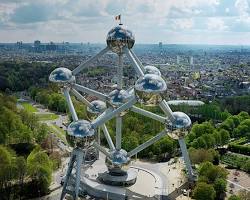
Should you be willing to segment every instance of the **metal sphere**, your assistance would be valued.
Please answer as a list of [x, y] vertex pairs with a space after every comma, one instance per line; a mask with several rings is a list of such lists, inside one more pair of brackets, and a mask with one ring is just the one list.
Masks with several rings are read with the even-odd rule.
[[145, 74], [145, 75], [137, 80], [135, 84], [135, 92], [140, 101], [144, 103], [151, 104], [157, 104], [162, 100], [161, 95], [163, 93], [167, 90], [167, 86], [165, 81], [163, 80], [161, 76], [153, 74]]
[[95, 139], [95, 129], [93, 129], [90, 122], [86, 120], [80, 120], [73, 122], [68, 126], [67, 131], [67, 138], [70, 144], [74, 146], [88, 146], [92, 144]]
[[113, 28], [108, 32], [106, 41], [109, 48], [115, 53], [119, 54], [123, 53], [123, 48], [126, 47], [130, 50], [133, 46], [135, 42], [135, 39], [133, 34], [130, 30], [126, 29], [121, 26], [118, 26]]
[[145, 71], [145, 74], [153, 74], [161, 76], [161, 72], [160, 71], [157, 67], [148, 65], [144, 67]]
[[106, 110], [107, 107], [105, 102], [99, 100], [95, 100], [91, 102], [92, 106], [91, 107], [87, 107], [87, 115], [89, 119], [92, 119]]
[[172, 132], [168, 134], [170, 135], [169, 136], [174, 139], [177, 139], [185, 137], [185, 135], [187, 135], [189, 128], [190, 130], [191, 124], [191, 120], [188, 115], [182, 112], [173, 112], [173, 115], [175, 119], [176, 120], [167, 125], [167, 128]]
[[84, 150], [85, 156], [85, 161], [82, 162], [85, 162], [87, 164], [91, 164], [95, 162], [97, 159], [98, 152], [96, 148], [92, 146]]
[[130, 162], [130, 158], [127, 156], [127, 152], [123, 149], [119, 149], [121, 150], [115, 150], [111, 152], [110, 153], [110, 157], [106, 157], [105, 163], [108, 168], [109, 172], [111, 173], [118, 174], [122, 174], [126, 173], [127, 169], [129, 168], [128, 166]]
[[130, 93], [125, 90], [120, 90], [116, 89], [109, 93], [109, 95], [108, 95], [110, 100], [109, 101], [109, 102], [111, 105], [117, 107], [115, 106], [119, 106], [127, 102], [132, 96]]
[[61, 68], [56, 68], [56, 69], [52, 71], [49, 77], [49, 80], [52, 82], [60, 84], [69, 84], [75, 82], [75, 76], [73, 76], [72, 71], [66, 68], [60, 67]]

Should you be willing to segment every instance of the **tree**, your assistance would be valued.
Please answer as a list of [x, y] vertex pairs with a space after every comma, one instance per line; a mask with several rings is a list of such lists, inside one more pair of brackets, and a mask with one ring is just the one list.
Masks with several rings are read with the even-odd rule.
[[230, 196], [228, 200], [242, 200], [239, 196], [233, 195], [231, 196]]
[[27, 165], [28, 173], [30, 176], [33, 182], [34, 189], [41, 192], [41, 194], [46, 194], [48, 190], [51, 180], [52, 172], [52, 168], [53, 166], [48, 156], [45, 152], [42, 151], [40, 147], [36, 147], [30, 154], [27, 159]]
[[196, 200], [214, 200], [216, 195], [216, 193], [212, 185], [202, 182], [198, 182], [194, 190], [194, 195], [193, 195]]
[[12, 197], [10, 197], [13, 192], [11, 187], [14, 179], [16, 178], [17, 171], [16, 162], [15, 163], [16, 158], [15, 153], [6, 148], [0, 145], [0, 188], [1, 196], [6, 197], [6, 199], [10, 199]]
[[221, 140], [221, 143], [222, 145], [227, 144], [230, 138], [230, 135], [228, 131], [224, 129], [221, 129], [219, 132]]
[[219, 178], [226, 179], [228, 172], [223, 168], [219, 166], [215, 166], [210, 162], [205, 162], [201, 164], [199, 168], [199, 176], [201, 177], [203, 176], [207, 178], [209, 184], [210, 183], [214, 183], [217, 178]]
[[248, 172], [249, 174], [250, 172], [250, 160], [249, 160], [243, 165], [242, 169], [243, 167], [244, 171]]
[[204, 134], [212, 134], [214, 130], [214, 127], [210, 121], [206, 121], [206, 122], [201, 123], [203, 124], [194, 124], [191, 131], [193, 133], [197, 136], [195, 137], [199, 137]]
[[122, 146], [126, 151], [130, 151], [139, 145], [139, 142], [137, 137], [133, 134], [129, 135], [127, 135], [123, 137], [122, 142]]
[[191, 160], [193, 164], [199, 164], [206, 161], [213, 162], [214, 158], [214, 155], [212, 151], [204, 149], [198, 149], [190, 148], [189, 151], [189, 155]]
[[217, 178], [214, 183], [214, 188], [216, 192], [216, 196], [218, 197], [225, 192], [226, 192], [226, 188], [227, 184], [226, 180], [222, 178]]

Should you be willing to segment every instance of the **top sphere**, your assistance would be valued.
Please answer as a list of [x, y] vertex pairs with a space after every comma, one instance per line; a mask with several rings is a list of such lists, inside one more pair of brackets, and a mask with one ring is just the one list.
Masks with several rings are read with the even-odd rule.
[[121, 26], [117, 26], [113, 28], [108, 32], [106, 41], [109, 48], [115, 53], [119, 54], [123, 53], [123, 48], [126, 47], [130, 50], [133, 46], [135, 42], [135, 39], [133, 34], [130, 30], [126, 29]]
[[75, 81], [75, 76], [73, 76], [72, 71], [66, 68], [60, 67], [61, 68], [56, 68], [56, 69], [52, 71], [49, 77], [49, 79], [50, 81], [55, 83], [64, 84], [71, 83]]

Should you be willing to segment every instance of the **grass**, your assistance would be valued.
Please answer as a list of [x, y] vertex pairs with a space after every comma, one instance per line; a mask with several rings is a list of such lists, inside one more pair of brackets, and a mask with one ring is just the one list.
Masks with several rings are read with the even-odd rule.
[[50, 126], [49, 124], [50, 131], [53, 132], [53, 133], [67, 144], [66, 136], [65, 135], [65, 131], [58, 127], [57, 125], [51, 124]]
[[27, 102], [21, 102], [21, 104], [24, 108], [26, 111], [33, 113], [33, 112], [37, 112], [38, 111], [37, 108], [36, 108], [29, 103]]
[[40, 121], [53, 120], [57, 119], [59, 116], [53, 113], [43, 113], [45, 114], [41, 113], [37, 113], [36, 115]]
[[63, 135], [65, 136], [65, 131], [56, 125], [53, 124], [52, 126], [56, 129], [59, 131], [57, 132], [59, 132]]

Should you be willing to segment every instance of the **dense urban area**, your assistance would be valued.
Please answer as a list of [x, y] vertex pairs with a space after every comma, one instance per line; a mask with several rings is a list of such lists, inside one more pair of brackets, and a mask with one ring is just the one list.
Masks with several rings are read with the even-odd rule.
[[[185, 139], [187, 144], [190, 157], [198, 178], [196, 184], [188, 189], [188, 198], [186, 192], [179, 192], [180, 199], [215, 200], [215, 199], [250, 200], [250, 55], [250, 46], [186, 45], [164, 44], [160, 41], [159, 44], [136, 44], [134, 50], [144, 65], [153, 65], [160, 69], [168, 87], [165, 96], [167, 100], [200, 100], [206, 103], [202, 106], [170, 105], [174, 111], [182, 111], [188, 114], [191, 118], [193, 125]], [[86, 43], [74, 44], [66, 42], [60, 43], [43, 43], [37, 40], [29, 44], [21, 41], [11, 44], [0, 44], [0, 176], [0, 199], [4, 200], [17, 199], [32, 199], [44, 196], [48, 197], [61, 188], [60, 184], [65, 166], [71, 152], [71, 148], [67, 141], [66, 128], [71, 119], [65, 99], [57, 85], [48, 82], [48, 78], [51, 71], [58, 67], [74, 68], [100, 51], [105, 45]], [[116, 87], [117, 55], [109, 52], [86, 69], [77, 76], [78, 83], [104, 93], [109, 93]], [[158, 133], [164, 127], [160, 123], [134, 113], [129, 113], [124, 116], [122, 146], [125, 150], [129, 151]], [[147, 162], [166, 164], [172, 162], [178, 165], [178, 159], [181, 155], [177, 141], [165, 136], [164, 138], [138, 154], [136, 159]], [[136, 79], [134, 70], [125, 56], [124, 82], [126, 89], [135, 84]], [[84, 119], [90, 118], [84, 105], [72, 97], [79, 118]], [[157, 107], [138, 104], [138, 106], [162, 115], [162, 111]], [[115, 123], [112, 119], [107, 125], [113, 140]], [[102, 144], [107, 145], [103, 137]], [[89, 95], [86, 99], [93, 100]]]

